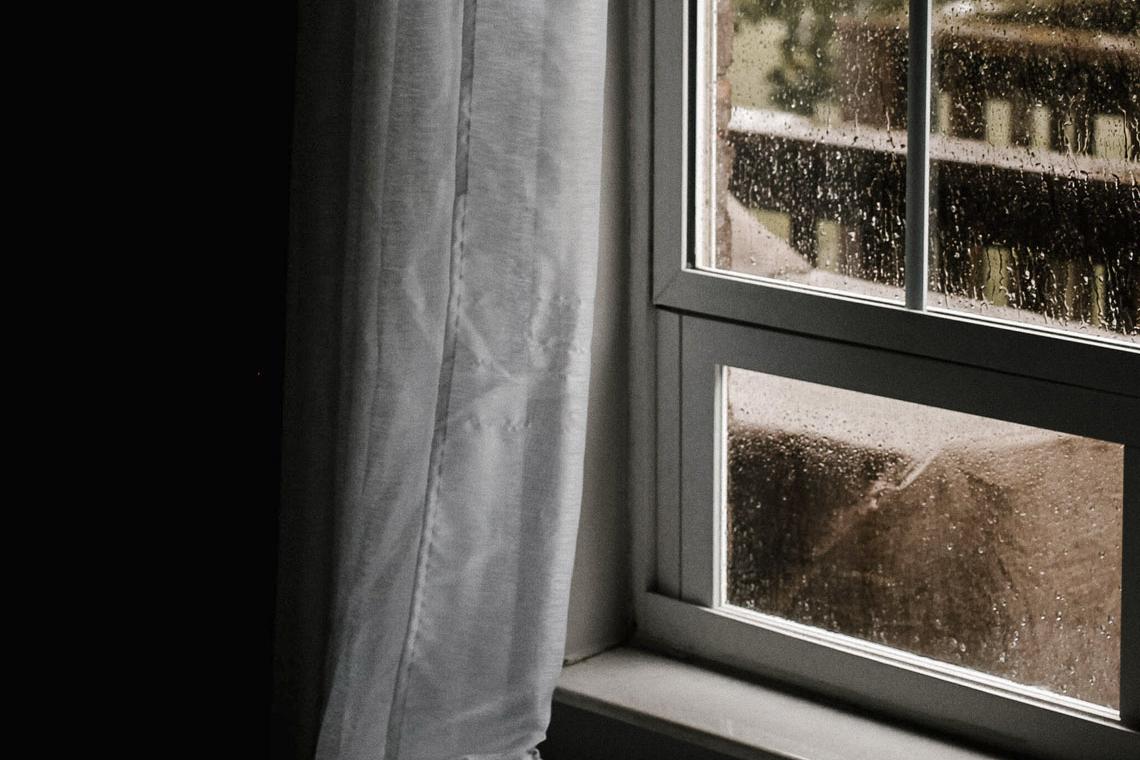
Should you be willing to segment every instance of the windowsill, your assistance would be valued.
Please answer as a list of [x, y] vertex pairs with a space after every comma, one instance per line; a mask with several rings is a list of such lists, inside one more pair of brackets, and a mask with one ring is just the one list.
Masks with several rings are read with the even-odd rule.
[[563, 668], [555, 694], [556, 702], [607, 717], [741, 759], [778, 757], [806, 760], [991, 760], [999, 756], [963, 747], [890, 724], [642, 650], [621, 647]]

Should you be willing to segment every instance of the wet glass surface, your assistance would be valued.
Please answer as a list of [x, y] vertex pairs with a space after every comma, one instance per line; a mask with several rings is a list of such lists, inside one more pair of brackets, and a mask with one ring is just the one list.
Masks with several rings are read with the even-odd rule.
[[716, 4], [716, 97], [717, 147], [716, 250], [707, 252], [704, 265], [735, 272], [897, 300], [902, 299], [905, 202], [905, 100], [906, 2], [899, 0], [722, 0]]
[[1140, 57], [1140, 9], [1132, 0], [939, 0], [933, 16], [932, 173], [931, 302], [958, 311], [1055, 327], [1133, 343], [1140, 335]]
[[727, 396], [726, 600], [730, 604], [873, 642], [1108, 707], [1118, 707], [1123, 446], [739, 369], [726, 370]]
[[[1140, 7], [1129, 0], [935, 0], [932, 26], [930, 306], [1066, 330], [1115, 341], [1140, 344]], [[713, 173], [715, 244], [701, 252], [703, 267], [901, 301], [904, 270], [907, 21], [905, 0], [716, 0], [714, 11], [713, 95], [716, 157]]]

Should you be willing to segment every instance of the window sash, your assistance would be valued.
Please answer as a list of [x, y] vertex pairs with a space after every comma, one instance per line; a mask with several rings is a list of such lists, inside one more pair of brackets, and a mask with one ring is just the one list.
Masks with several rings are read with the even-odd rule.
[[925, 35], [911, 34], [913, 60], [925, 60], [925, 67], [912, 67], [909, 86], [923, 91], [908, 100], [908, 108], [923, 115], [908, 120], [908, 183], [905, 306], [851, 296], [694, 267], [699, 221], [694, 200], [708, 194], [708, 183], [700, 175], [696, 138], [703, 126], [698, 80], [702, 75], [696, 31], [703, 3], [691, 0], [654, 3], [653, 118], [653, 206], [652, 211], [653, 303], [658, 306], [919, 354], [948, 361], [1133, 396], [1140, 385], [1140, 345], [1121, 344], [1054, 329], [1028, 326], [925, 307], [928, 252], [929, 162], [925, 160], [930, 96], [930, 0], [911, 0], [911, 23], [925, 29]]
[[[1122, 401], [1111, 394], [910, 356], [699, 317], [660, 312], [658, 350], [679, 360], [659, 362], [658, 409], [657, 593], [642, 594], [639, 630], [644, 643], [659, 643], [786, 682], [940, 728], [966, 729], [967, 734], [1045, 757], [1084, 758], [1092, 741], [1105, 758], [1132, 756], [1140, 747], [1136, 718], [1140, 705], [1136, 666], [1140, 659], [1140, 550], [1140, 437], [1140, 428], [1131, 423], [1140, 415], [1140, 399]], [[723, 408], [721, 372], [726, 365], [1123, 444], [1125, 448], [1122, 573], [1120, 722], [1110, 719], [1108, 709], [1080, 708], [1064, 697], [1043, 698], [1035, 689], [1001, 688], [987, 675], [965, 676], [966, 669], [931, 662], [904, 652], [885, 656], [876, 645], [723, 607]]]

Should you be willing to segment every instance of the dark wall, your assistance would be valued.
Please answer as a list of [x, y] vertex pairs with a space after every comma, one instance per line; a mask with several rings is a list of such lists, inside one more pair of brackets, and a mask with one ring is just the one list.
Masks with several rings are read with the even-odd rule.
[[245, 75], [237, 81], [239, 113], [247, 126], [238, 133], [238, 179], [248, 190], [240, 252], [244, 250], [255, 264], [251, 291], [252, 337], [245, 372], [252, 388], [256, 445], [250, 449], [255, 491], [247, 518], [239, 520], [248, 539], [250, 566], [243, 596], [251, 611], [248, 638], [244, 641], [251, 677], [249, 695], [251, 734], [248, 738], [248, 757], [268, 757], [273, 689], [273, 644], [276, 586], [278, 517], [280, 506], [283, 366], [284, 358], [286, 263], [287, 258], [297, 22], [297, 8], [293, 2], [259, 5], [260, 13], [262, 42], [251, 44], [238, 71]]

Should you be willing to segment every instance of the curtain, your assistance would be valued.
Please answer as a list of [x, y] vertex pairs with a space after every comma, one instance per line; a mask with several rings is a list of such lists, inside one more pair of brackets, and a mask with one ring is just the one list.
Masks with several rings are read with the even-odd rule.
[[275, 659], [274, 756], [327, 760], [502, 759], [537, 757], [561, 660], [581, 482], [597, 242], [606, 0], [303, 1], [300, 5], [287, 319], [283, 483]]

